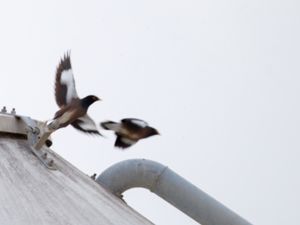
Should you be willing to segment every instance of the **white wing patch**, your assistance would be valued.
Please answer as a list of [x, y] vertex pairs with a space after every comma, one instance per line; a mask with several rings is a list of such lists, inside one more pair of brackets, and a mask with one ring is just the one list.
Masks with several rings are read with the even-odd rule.
[[82, 121], [82, 123], [78, 123], [79, 126], [84, 130], [93, 130], [98, 131], [98, 129], [94, 121], [86, 114], [85, 116], [78, 118], [78, 120]]
[[132, 145], [136, 143], [136, 141], [131, 140], [127, 138], [122, 137], [121, 139], [123, 143], [124, 141], [125, 144]]
[[64, 70], [61, 75], [61, 79], [60, 80], [61, 84], [63, 84], [67, 86], [66, 100], [67, 104], [69, 104], [73, 98], [78, 98], [78, 96], [75, 87], [75, 83], [73, 75], [72, 69], [68, 69], [70, 70]]
[[149, 125], [145, 122], [145, 121], [137, 119], [133, 119], [129, 120], [132, 121], [130, 122], [138, 126], [143, 128]]

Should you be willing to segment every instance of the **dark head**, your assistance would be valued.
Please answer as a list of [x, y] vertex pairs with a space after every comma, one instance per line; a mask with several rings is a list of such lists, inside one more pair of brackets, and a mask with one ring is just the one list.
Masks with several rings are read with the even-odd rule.
[[155, 128], [149, 127], [148, 126], [147, 137], [149, 137], [155, 135], [160, 135], [160, 134]]
[[86, 96], [85, 98], [81, 99], [81, 103], [83, 107], [87, 109], [89, 106], [95, 102], [100, 100], [97, 96], [91, 95]]

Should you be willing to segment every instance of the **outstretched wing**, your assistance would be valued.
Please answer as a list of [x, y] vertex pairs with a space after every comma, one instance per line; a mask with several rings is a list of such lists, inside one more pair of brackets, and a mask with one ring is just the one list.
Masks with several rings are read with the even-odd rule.
[[84, 115], [86, 116], [80, 117], [72, 123], [71, 124], [73, 127], [83, 132], [90, 134], [100, 135], [102, 136], [98, 130], [96, 125], [94, 121], [86, 114]]
[[58, 66], [56, 71], [55, 88], [55, 98], [57, 103], [59, 107], [61, 107], [70, 103], [73, 99], [77, 99], [78, 97], [77, 92], [75, 87], [75, 83], [73, 73], [71, 66], [70, 56], [69, 52], [68, 54], [67, 52], [61, 60]]
[[144, 121], [140, 119], [132, 118], [126, 118], [121, 120], [122, 125], [127, 129], [133, 132], [138, 132], [142, 130], [148, 126], [147, 122]]
[[138, 141], [134, 141], [132, 140], [118, 135], [115, 142], [115, 147], [117, 147], [121, 149], [125, 149], [131, 146], [137, 142]]

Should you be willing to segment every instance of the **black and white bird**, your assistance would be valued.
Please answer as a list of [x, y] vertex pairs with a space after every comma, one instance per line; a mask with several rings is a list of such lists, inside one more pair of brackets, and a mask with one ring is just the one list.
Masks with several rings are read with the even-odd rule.
[[57, 129], [71, 125], [75, 128], [85, 133], [101, 135], [99, 132], [95, 123], [90, 117], [87, 113], [88, 107], [95, 102], [100, 100], [97, 96], [93, 95], [89, 95], [81, 99], [78, 97], [77, 92], [75, 86], [75, 82], [71, 65], [70, 55], [67, 52], [61, 60], [56, 70], [55, 87], [55, 97], [57, 105], [61, 108], [55, 113], [53, 121], [49, 125], [52, 129]]
[[151, 127], [144, 121], [139, 119], [131, 118], [126, 118], [121, 120], [121, 122], [107, 121], [102, 122], [100, 125], [105, 129], [114, 131], [117, 137], [115, 143], [115, 147], [123, 148], [123, 149], [127, 148], [131, 146], [140, 140], [154, 135], [158, 135], [159, 133], [155, 128]]

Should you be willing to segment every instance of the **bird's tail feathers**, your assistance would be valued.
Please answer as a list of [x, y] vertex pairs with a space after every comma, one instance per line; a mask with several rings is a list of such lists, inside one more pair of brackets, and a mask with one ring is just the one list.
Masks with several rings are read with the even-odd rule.
[[100, 125], [103, 129], [116, 131], [120, 129], [119, 128], [120, 124], [113, 121], [103, 121], [105, 122], [101, 122]]

